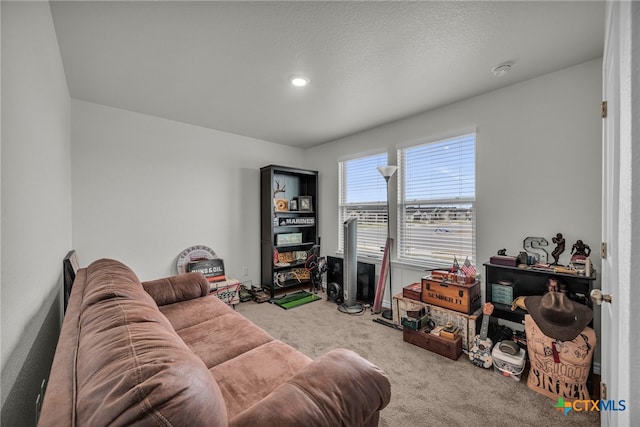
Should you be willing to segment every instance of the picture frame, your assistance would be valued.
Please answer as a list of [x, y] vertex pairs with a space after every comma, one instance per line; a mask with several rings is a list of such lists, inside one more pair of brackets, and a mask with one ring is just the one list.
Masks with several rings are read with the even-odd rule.
[[276, 235], [276, 245], [278, 246], [282, 245], [301, 244], [302, 242], [302, 235], [301, 231], [296, 233], [285, 233]]
[[299, 196], [298, 199], [298, 210], [301, 211], [312, 211], [312, 197], [310, 196]]
[[298, 209], [298, 202], [296, 198], [289, 200], [289, 210], [292, 211], [297, 211]]

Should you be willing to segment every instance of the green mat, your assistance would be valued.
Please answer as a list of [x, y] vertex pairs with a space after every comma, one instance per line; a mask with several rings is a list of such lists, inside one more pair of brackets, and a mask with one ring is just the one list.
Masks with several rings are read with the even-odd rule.
[[319, 296], [305, 291], [300, 291], [293, 294], [287, 295], [277, 299], [272, 300], [272, 302], [282, 308], [287, 309], [293, 308], [302, 305], [321, 299]]

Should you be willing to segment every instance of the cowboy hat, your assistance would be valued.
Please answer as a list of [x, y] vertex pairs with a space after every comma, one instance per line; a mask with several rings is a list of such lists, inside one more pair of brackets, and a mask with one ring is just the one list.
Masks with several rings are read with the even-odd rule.
[[525, 300], [525, 305], [529, 313], [542, 332], [549, 337], [562, 341], [570, 341], [577, 337], [592, 319], [593, 313], [591, 309], [587, 306], [570, 300], [564, 293], [551, 291], [542, 296], [527, 296]]

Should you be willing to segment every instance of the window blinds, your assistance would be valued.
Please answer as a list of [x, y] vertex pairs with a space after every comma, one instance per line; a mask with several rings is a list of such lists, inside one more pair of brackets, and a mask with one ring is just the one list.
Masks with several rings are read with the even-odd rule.
[[399, 259], [407, 262], [433, 266], [452, 263], [454, 256], [462, 263], [466, 257], [474, 264], [475, 248], [475, 133], [459, 137], [400, 149], [398, 153], [399, 169], [399, 204], [398, 208], [399, 228]]
[[382, 255], [387, 235], [387, 193], [386, 182], [377, 169], [377, 166], [387, 166], [387, 153], [380, 153], [375, 155], [339, 162], [339, 234], [338, 238], [340, 252], [344, 249], [343, 223], [350, 217], [358, 218], [357, 233], [357, 250], [359, 255]]

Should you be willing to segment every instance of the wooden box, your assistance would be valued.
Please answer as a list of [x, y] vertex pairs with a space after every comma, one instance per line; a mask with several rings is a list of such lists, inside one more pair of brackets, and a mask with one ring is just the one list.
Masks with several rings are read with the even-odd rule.
[[465, 314], [455, 311], [403, 297], [399, 292], [393, 298], [393, 317], [394, 323], [400, 325], [402, 317], [407, 317], [407, 311], [416, 311], [424, 308], [429, 318], [437, 325], [444, 325], [450, 323], [460, 329], [459, 337], [462, 336], [462, 346], [464, 351], [468, 351], [473, 345], [474, 337], [480, 332], [480, 325], [482, 318], [482, 311], [480, 308], [471, 314]]
[[421, 283], [413, 283], [413, 284], [403, 287], [403, 297], [408, 298], [414, 300], [421, 301], [422, 287]]
[[491, 264], [508, 266], [513, 267], [517, 267], [517, 258], [512, 256], [500, 255], [490, 256], [490, 262]]
[[403, 339], [404, 341], [428, 350], [453, 360], [457, 360], [462, 353], [462, 338], [459, 336], [454, 340], [443, 338], [421, 330], [415, 331], [403, 326]]
[[428, 305], [421, 301], [417, 301], [406, 297], [399, 293], [393, 297], [393, 322], [397, 325], [401, 325], [401, 319], [410, 317], [408, 314], [409, 311], [418, 311], [422, 309], [427, 309]]
[[428, 276], [422, 279], [422, 301], [428, 303], [463, 313], [470, 314], [479, 308], [481, 304], [481, 291], [480, 282], [476, 281], [471, 284], [462, 284], [449, 281], [434, 280]]

